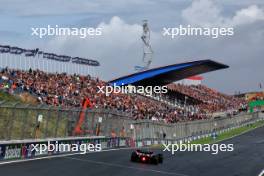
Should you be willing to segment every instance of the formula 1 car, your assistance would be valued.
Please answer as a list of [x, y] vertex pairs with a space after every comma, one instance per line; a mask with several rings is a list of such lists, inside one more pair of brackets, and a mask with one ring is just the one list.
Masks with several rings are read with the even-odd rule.
[[137, 150], [132, 152], [131, 157], [131, 161], [134, 162], [139, 162], [143, 163], [154, 164], [156, 165], [163, 162], [163, 155], [161, 154], [154, 154], [154, 152], [153, 151], [141, 150], [137, 149]]

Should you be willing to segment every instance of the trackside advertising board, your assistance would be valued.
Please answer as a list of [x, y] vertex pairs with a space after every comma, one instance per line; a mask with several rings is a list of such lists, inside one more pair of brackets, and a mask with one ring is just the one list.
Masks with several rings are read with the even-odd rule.
[[[76, 153], [81, 152], [81, 146], [85, 144], [95, 146], [99, 144], [100, 145], [102, 150], [112, 148], [116, 148], [129, 147], [130, 145], [130, 139], [128, 138], [108, 138], [102, 137], [104, 138], [87, 138], [73, 139], [75, 138], [69, 139], [57, 139], [37, 141], [31, 140], [33, 141], [23, 141], [23, 140], [15, 142], [10, 141], [0, 142], [0, 162], [4, 160], [8, 160], [27, 159], [37, 157], [52, 155], [57, 155], [65, 153], [76, 152]], [[59, 149], [54, 146], [68, 146], [77, 146], [75, 151], [70, 150], [70, 152], [67, 147], [60, 147]], [[48, 146], [46, 148], [42, 147], [44, 146]], [[52, 147], [54, 150], [50, 151]], [[65, 145], [59, 145], [61, 144], [67, 144]]]

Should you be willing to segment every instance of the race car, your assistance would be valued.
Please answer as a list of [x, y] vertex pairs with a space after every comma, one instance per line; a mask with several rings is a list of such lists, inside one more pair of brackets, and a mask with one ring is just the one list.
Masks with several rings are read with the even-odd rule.
[[152, 151], [142, 150], [136, 149], [138, 150], [133, 151], [131, 155], [131, 161], [134, 162], [139, 162], [143, 163], [154, 164], [156, 165], [163, 162], [163, 155], [161, 154], [156, 154]]

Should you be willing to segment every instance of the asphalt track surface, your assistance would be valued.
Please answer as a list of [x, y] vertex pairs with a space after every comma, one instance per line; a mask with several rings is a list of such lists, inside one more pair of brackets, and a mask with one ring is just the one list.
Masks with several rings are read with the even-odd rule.
[[264, 168], [264, 127], [263, 127], [221, 143], [234, 143], [234, 152], [222, 152], [216, 155], [213, 155], [208, 152], [178, 152], [174, 155], [168, 152], [163, 152], [164, 156], [164, 163], [159, 165], [152, 165], [137, 163], [131, 163], [129, 160], [131, 152], [131, 149], [126, 149], [114, 151], [91, 153], [84, 155], [77, 155], [32, 161], [0, 165], [0, 175], [7, 176], [164, 176], [168, 175], [183, 176], [257, 176]]

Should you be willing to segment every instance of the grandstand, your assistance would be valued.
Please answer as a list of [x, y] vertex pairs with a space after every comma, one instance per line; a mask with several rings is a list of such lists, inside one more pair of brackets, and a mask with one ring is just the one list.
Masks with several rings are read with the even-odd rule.
[[237, 98], [219, 93], [205, 86], [186, 86], [179, 84], [169, 84], [169, 93], [165, 95], [156, 95], [151, 98], [135, 94], [131, 95], [127, 94], [111, 94], [109, 97], [102, 93], [97, 92], [98, 87], [109, 84], [97, 78], [92, 78], [91, 76], [71, 75], [64, 73], [48, 73], [38, 70], [32, 70], [24, 71], [5, 68], [1, 70], [0, 77], [0, 87], [2, 90], [11, 94], [19, 94], [26, 91], [37, 99], [39, 103], [54, 106], [70, 109], [71, 108], [81, 107], [81, 102], [84, 97], [88, 97], [91, 101], [94, 108], [98, 108], [121, 111], [132, 115], [131, 119], [150, 119], [162, 121], [169, 123], [174, 123], [180, 121], [203, 119], [212, 117], [212, 113], [219, 112], [219, 111], [238, 110], [244, 102]]
[[[8, 140], [13, 139], [36, 138], [77, 136], [88, 135], [92, 135], [117, 136], [118, 133], [122, 132], [122, 136], [136, 137], [130, 125], [134, 123], [140, 123], [143, 121], [147, 121], [169, 125], [184, 125], [192, 121], [203, 120], [209, 122], [221, 114], [236, 114], [243, 109], [245, 109], [246, 103], [242, 98], [226, 95], [217, 91], [200, 84], [193, 84], [185, 85], [178, 82], [177, 81], [200, 74], [216, 70], [228, 68], [226, 65], [209, 60], [201, 60], [150, 69], [121, 77], [108, 82], [102, 80], [93, 73], [100, 65], [98, 61], [63, 55], [59, 55], [52, 53], [46, 53], [38, 49], [28, 50], [16, 47], [4, 46], [0, 46], [0, 89], [3, 94], [0, 98], [0, 115], [3, 119], [0, 119], [0, 139]], [[169, 88], [167, 94], [154, 94], [147, 96], [144, 94], [112, 93], [108, 96], [103, 93], [98, 91], [99, 87], [113, 85], [113, 84], [143, 86], [160, 86], [165, 85]], [[192, 129], [185, 133], [188, 134], [199, 133], [198, 129]], [[88, 99], [90, 109], [84, 108], [84, 103]], [[154, 136], [161, 137], [160, 129], [157, 129]], [[21, 101], [15, 102], [19, 96], [24, 99]], [[39, 116], [43, 117], [42, 123], [38, 120]], [[178, 133], [176, 137], [183, 136], [183, 133]], [[60, 66], [50, 67], [55, 64], [59, 64]], [[173, 137], [173, 133], [169, 133], [168, 136]], [[15, 95], [13, 99], [11, 95]]]

